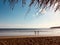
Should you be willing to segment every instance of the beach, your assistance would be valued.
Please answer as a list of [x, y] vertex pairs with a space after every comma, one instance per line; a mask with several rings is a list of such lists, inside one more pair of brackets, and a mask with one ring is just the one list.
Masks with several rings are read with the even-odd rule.
[[[6, 30], [0, 31], [0, 45], [60, 45], [60, 29], [51, 29], [47, 30]], [[36, 34], [35, 35], [35, 33], [36, 33]]]
[[0, 37], [0, 45], [60, 45], [60, 36], [56, 36], [44, 37], [37, 37], [39, 36], [36, 37], [32, 36], [28, 37], [30, 36], [21, 36], [23, 37], [19, 36], [15, 36], [15, 37], [12, 36], [8, 37], [6, 36], [3, 38]]

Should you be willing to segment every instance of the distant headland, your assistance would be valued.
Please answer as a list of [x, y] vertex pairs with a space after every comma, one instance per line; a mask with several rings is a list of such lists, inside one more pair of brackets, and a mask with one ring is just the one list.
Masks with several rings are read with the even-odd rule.
[[50, 29], [56, 29], [60, 28], [60, 26], [56, 26], [54, 27], [50, 27]]

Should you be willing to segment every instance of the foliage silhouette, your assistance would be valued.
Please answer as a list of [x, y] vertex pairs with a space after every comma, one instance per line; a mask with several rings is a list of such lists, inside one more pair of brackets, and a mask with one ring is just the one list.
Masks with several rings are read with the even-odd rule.
[[[60, 9], [60, 0], [31, 0], [29, 6], [29, 7], [33, 7], [32, 6], [34, 3], [36, 7], [36, 4], [38, 8], [42, 8], [43, 9], [47, 8], [53, 6], [51, 5], [55, 6], [56, 2], [57, 4], [56, 9], [53, 11], [58, 11], [56, 10]], [[24, 6], [27, 2], [27, 0], [7, 0], [3, 0], [3, 3], [9, 2], [11, 8], [13, 9], [15, 4], [19, 2], [20, 1], [22, 2], [22, 6]], [[49, 6], [48, 5], [49, 3]], [[48, 6], [48, 7], [47, 7], [47, 6]]]

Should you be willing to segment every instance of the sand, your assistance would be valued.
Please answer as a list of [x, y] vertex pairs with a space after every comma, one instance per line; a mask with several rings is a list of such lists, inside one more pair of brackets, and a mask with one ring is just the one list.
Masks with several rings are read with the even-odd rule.
[[60, 36], [48, 36], [44, 37], [46, 36], [40, 36], [42, 37], [38, 36], [0, 36], [0, 45], [60, 45]]

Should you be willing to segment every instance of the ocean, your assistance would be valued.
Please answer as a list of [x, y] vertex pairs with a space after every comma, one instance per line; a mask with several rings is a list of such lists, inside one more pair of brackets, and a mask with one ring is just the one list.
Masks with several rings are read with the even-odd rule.
[[38, 36], [36, 35], [41, 36], [60, 36], [60, 29], [56, 29], [44, 28], [0, 28], [0, 36], [21, 36], [21, 35], [23, 36], [28, 35], [26, 36], [30, 35], [33, 35]]

